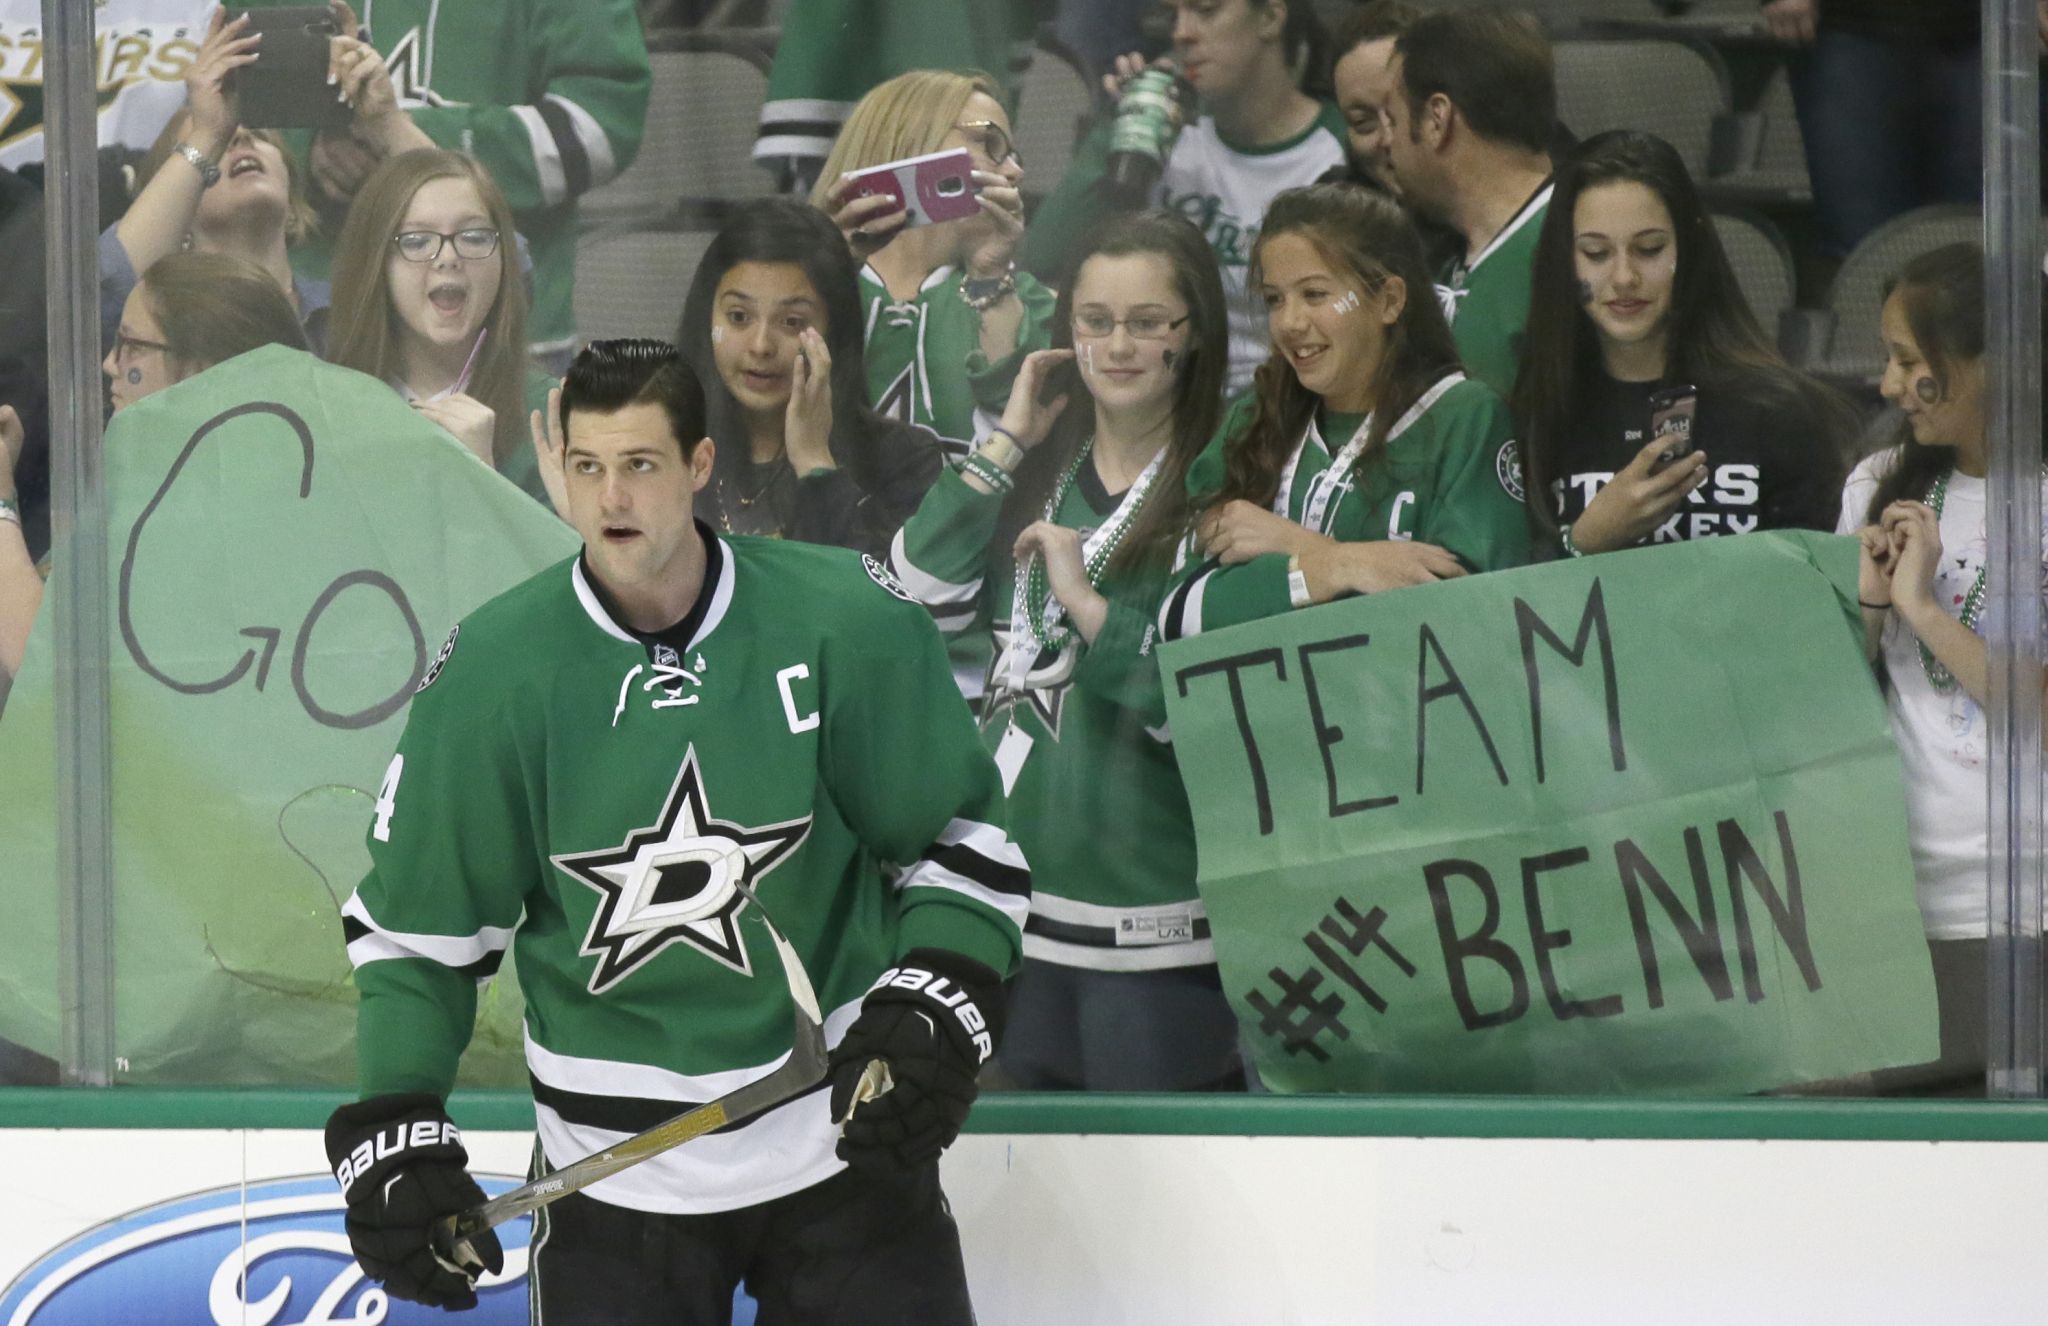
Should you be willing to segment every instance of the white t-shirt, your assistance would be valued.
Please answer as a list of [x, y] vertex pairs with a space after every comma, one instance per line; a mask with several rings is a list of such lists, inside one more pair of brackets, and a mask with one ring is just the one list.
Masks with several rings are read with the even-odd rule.
[[[1886, 703], [1904, 766], [1907, 818], [1923, 922], [1929, 939], [1982, 939], [1988, 932], [1988, 724], [1982, 707], [1959, 685], [1947, 693], [1936, 689], [1927, 675], [1915, 636], [1896, 614], [1888, 614], [1881, 641], [1889, 682]], [[1943, 553], [1933, 581], [1938, 603], [1957, 617], [1988, 555], [1985, 479], [1951, 473], [1939, 522]], [[1863, 459], [1847, 479], [1837, 532], [1850, 533], [1868, 523], [1865, 514], [1880, 477], [1899, 454], [1896, 448]], [[2044, 573], [2048, 573], [2048, 530], [2044, 530]]]
[[[98, 144], [147, 149], [185, 99], [184, 75], [197, 54], [214, 0], [92, 0], [97, 44]], [[43, 86], [45, 59], [40, 0], [0, 0], [0, 166], [14, 168], [44, 160]]]
[[1327, 105], [1311, 127], [1292, 140], [1269, 148], [1241, 150], [1224, 143], [1211, 117], [1203, 116], [1179, 135], [1155, 191], [1155, 204], [1182, 216], [1201, 229], [1216, 256], [1229, 309], [1230, 339], [1228, 390], [1233, 394], [1250, 384], [1254, 369], [1268, 357], [1269, 347], [1265, 312], [1246, 295], [1247, 264], [1266, 208], [1279, 192], [1312, 183], [1345, 160], [1342, 123]]

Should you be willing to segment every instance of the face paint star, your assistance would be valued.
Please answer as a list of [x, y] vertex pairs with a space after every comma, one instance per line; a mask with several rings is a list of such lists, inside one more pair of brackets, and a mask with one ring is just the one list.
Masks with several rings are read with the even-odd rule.
[[752, 976], [749, 957], [736, 923], [748, 900], [739, 885], [752, 889], [803, 842], [811, 823], [810, 817], [751, 828], [713, 818], [703, 780], [691, 746], [655, 825], [631, 833], [619, 847], [552, 857], [554, 865], [597, 892], [602, 900], [581, 948], [584, 955], [600, 959], [588, 987], [598, 995], [623, 979], [672, 943], [682, 941], [740, 974]]

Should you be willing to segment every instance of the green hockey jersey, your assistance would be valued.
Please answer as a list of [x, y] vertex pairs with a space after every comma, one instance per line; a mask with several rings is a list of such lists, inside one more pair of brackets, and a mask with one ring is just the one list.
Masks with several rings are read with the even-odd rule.
[[[692, 617], [651, 640], [623, 629], [579, 558], [553, 567], [480, 608], [458, 627], [423, 681], [378, 798], [369, 844], [373, 867], [343, 911], [359, 991], [359, 1057], [363, 1093], [447, 1090], [471, 1025], [478, 985], [511, 949], [527, 1000], [527, 1053], [540, 1141], [551, 1166], [562, 1166], [773, 1071], [791, 1050], [792, 1002], [771, 942], [735, 883], [744, 881], [803, 958], [836, 1044], [870, 985], [902, 952], [925, 945], [962, 952], [1007, 973], [1016, 966], [1030, 887], [1023, 857], [1005, 834], [1000, 779], [952, 685], [931, 619], [876, 562], [839, 549], [741, 537], [721, 539], [700, 524], [710, 561]], [[748, 1206], [806, 1187], [840, 1170], [825, 1092], [814, 1092], [743, 1125], [691, 1143], [595, 1186], [593, 1197], [646, 1212], [706, 1212]]]
[[[614, 177], [632, 161], [641, 140], [652, 79], [642, 29], [634, 0], [360, 0], [360, 20], [389, 69], [401, 104], [421, 130], [439, 146], [472, 155], [485, 166], [504, 193], [528, 244], [533, 267], [529, 339], [537, 353], [567, 349], [576, 338], [571, 301], [575, 262], [575, 199]], [[332, 234], [295, 247], [294, 262], [312, 275], [326, 277]], [[255, 4], [291, 3], [295, 0], [254, 0]]]
[[1505, 396], [1512, 395], [1518, 376], [1521, 351], [1529, 313], [1535, 250], [1554, 187], [1547, 181], [1490, 243], [1471, 259], [1452, 262], [1436, 288], [1467, 372]]
[[980, 350], [980, 315], [962, 301], [960, 291], [965, 268], [943, 266], [931, 272], [913, 300], [895, 301], [871, 266], [860, 273], [860, 290], [865, 326], [865, 354], [870, 398], [878, 413], [933, 432], [950, 462], [962, 459], [999, 419], [1024, 356], [1049, 346], [1055, 294], [1027, 272], [1017, 273], [1017, 293], [1025, 309], [1015, 351], [993, 363]]
[[[1191, 812], [1168, 736], [1152, 619], [1168, 573], [1106, 575], [1099, 587], [1110, 603], [1108, 618], [1092, 645], [1076, 639], [1056, 656], [1031, 668], [1021, 687], [1009, 685], [1001, 664], [1011, 643], [1016, 568], [1007, 548], [993, 546], [1004, 498], [979, 492], [949, 468], [894, 540], [891, 562], [906, 587], [928, 605], [943, 631], [990, 641], [998, 666], [983, 700], [983, 732], [1009, 785], [1012, 830], [1033, 866], [1033, 896], [1023, 944], [1026, 957], [1103, 971], [1142, 971], [1215, 962], [1208, 921], [1196, 891]], [[1105, 492], [1091, 464], [1083, 463], [1053, 516], [1062, 526], [1093, 531], [1114, 520], [1121, 501]]]
[[[944, 266], [932, 271], [912, 301], [896, 302], [872, 268], [864, 267], [860, 275], [869, 396], [880, 414], [932, 432], [949, 462], [963, 459], [1000, 418], [1025, 354], [1050, 346], [1050, 322], [1057, 296], [1027, 272], [1016, 273], [1017, 293], [1025, 309], [1015, 352], [992, 364], [980, 350], [980, 316], [959, 297], [964, 268]], [[948, 647], [958, 687], [970, 702], [978, 699], [989, 658], [985, 636], [976, 633], [949, 636]]]
[[[1453, 373], [1437, 383], [1390, 429], [1383, 448], [1342, 471], [1333, 466], [1335, 451], [1313, 420], [1290, 458], [1273, 505], [1275, 512], [1339, 541], [1416, 540], [1444, 547], [1472, 571], [1507, 569], [1530, 560], [1530, 538], [1517, 448], [1507, 407], [1493, 389]], [[1161, 606], [1159, 624], [1164, 639], [1176, 639], [1285, 612], [1291, 608], [1286, 557], [1269, 553], [1232, 567], [1190, 557]], [[1199, 510], [1222, 488], [1225, 446], [1248, 426], [1255, 402], [1249, 395], [1235, 402], [1216, 438], [1189, 468], [1188, 485]]]

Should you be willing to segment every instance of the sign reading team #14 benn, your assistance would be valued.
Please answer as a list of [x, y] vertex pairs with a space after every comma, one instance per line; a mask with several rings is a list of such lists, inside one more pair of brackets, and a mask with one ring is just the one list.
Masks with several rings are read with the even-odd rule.
[[1180, 642], [1161, 654], [1174, 738], [1195, 813], [1202, 886], [1226, 986], [1265, 1082], [1280, 1091], [1746, 1092], [1930, 1059], [1937, 1053], [1934, 997], [1904, 828], [1902, 775], [1880, 699], [1860, 652], [1853, 541], [1818, 535], [1760, 534], [1618, 553], [1350, 600]]

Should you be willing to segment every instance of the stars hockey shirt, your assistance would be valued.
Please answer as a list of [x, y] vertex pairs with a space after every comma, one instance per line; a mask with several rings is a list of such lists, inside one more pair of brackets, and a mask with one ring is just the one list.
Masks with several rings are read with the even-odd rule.
[[[903, 952], [922, 945], [957, 950], [1006, 973], [1016, 966], [1029, 888], [1023, 857], [1005, 835], [1000, 780], [955, 689], [930, 618], [879, 565], [843, 550], [714, 534], [698, 526], [711, 555], [697, 609], [672, 630], [644, 639], [620, 626], [579, 559], [550, 568], [464, 620], [423, 683], [381, 790], [369, 844], [373, 867], [343, 913], [360, 995], [359, 1052], [363, 1093], [447, 1090], [471, 1025], [478, 986], [511, 950], [527, 1000], [527, 1054], [540, 1141], [550, 1166], [560, 1167], [773, 1071], [790, 1053], [793, 1004], [770, 939], [733, 881], [744, 881], [803, 958], [836, 1045], [873, 981]], [[593, 1187], [592, 1197], [642, 1211], [688, 1213], [745, 1207], [808, 1187], [841, 1169], [823, 1088], [736, 1127], [692, 1142]]]
[[[1518, 454], [1506, 405], [1491, 389], [1456, 373], [1439, 381], [1391, 428], [1382, 447], [1341, 469], [1332, 462], [1357, 432], [1349, 427], [1326, 438], [1322, 421], [1312, 421], [1284, 471], [1272, 509], [1313, 530], [1344, 542], [1406, 538], [1442, 546], [1475, 572], [1525, 565], [1531, 554]], [[1291, 607], [1285, 556], [1267, 553], [1235, 566], [1191, 559], [1160, 608], [1161, 634], [1170, 640], [1282, 613]], [[1216, 438], [1189, 468], [1188, 486], [1200, 510], [1222, 486], [1225, 446], [1248, 426], [1255, 400], [1246, 396], [1235, 402]]]

